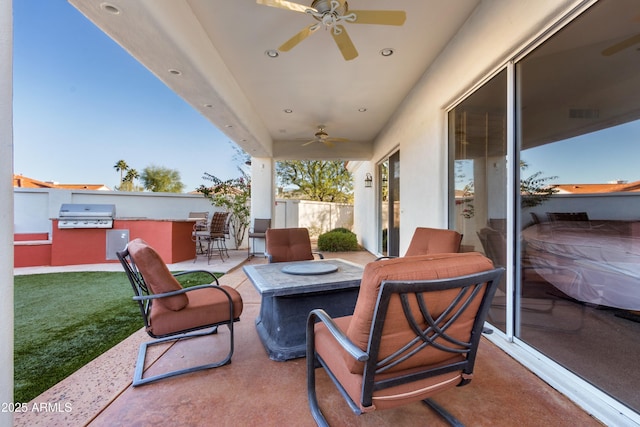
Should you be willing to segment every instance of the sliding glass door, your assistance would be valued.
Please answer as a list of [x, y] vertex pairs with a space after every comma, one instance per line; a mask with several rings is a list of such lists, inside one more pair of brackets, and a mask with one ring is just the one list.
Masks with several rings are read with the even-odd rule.
[[[508, 270], [490, 311], [489, 321], [510, 339], [534, 349], [639, 413], [640, 395], [636, 390], [640, 373], [635, 367], [640, 348], [640, 127], [640, 26], [637, 19], [640, 8], [638, 0], [600, 0], [548, 38], [521, 55], [448, 112], [450, 167], [450, 226], [463, 233], [465, 250], [478, 250]], [[507, 98], [507, 87], [514, 87], [512, 100]], [[513, 115], [508, 114], [507, 105], [514, 105]], [[508, 188], [516, 189], [510, 198]]]
[[640, 172], [640, 54], [639, 23], [640, 3], [635, 0], [601, 0], [516, 63], [517, 105], [520, 132], [518, 136], [521, 186], [519, 257], [522, 263], [516, 327], [519, 338], [635, 410], [640, 412], [640, 395], [636, 390], [640, 377], [635, 360], [640, 352]]
[[382, 162], [378, 166], [378, 182], [380, 183], [378, 196], [379, 204], [379, 217], [378, 221], [380, 225], [379, 244], [379, 253], [385, 256], [399, 256], [400, 207], [400, 153], [398, 151]]

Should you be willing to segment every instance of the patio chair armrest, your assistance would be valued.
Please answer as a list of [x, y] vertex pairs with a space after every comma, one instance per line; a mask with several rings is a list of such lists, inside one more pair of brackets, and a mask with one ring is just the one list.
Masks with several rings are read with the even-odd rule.
[[173, 273], [171, 274], [175, 277], [181, 276], [189, 274], [202, 273], [206, 274], [213, 278], [216, 283], [217, 284], [218, 284], [218, 280], [217, 276], [213, 273], [209, 271], [205, 270], [186, 270], [188, 271], [184, 271]]
[[324, 257], [322, 253], [318, 252], [312, 252], [312, 254], [317, 255], [319, 259], [324, 259]]
[[307, 321], [307, 336], [313, 340], [315, 319], [317, 319], [325, 325], [327, 329], [336, 340], [340, 346], [346, 350], [350, 355], [360, 362], [364, 362], [368, 360], [368, 354], [351, 341], [341, 329], [336, 324], [330, 316], [323, 309], [314, 309], [309, 314]]
[[390, 259], [399, 258], [396, 256], [381, 256], [377, 258], [373, 261], [378, 261], [386, 259]]
[[217, 284], [217, 278], [216, 280], [216, 284], [206, 284], [194, 286], [173, 291], [159, 294], [155, 294], [135, 296], [133, 298], [134, 301], [141, 301], [157, 299], [167, 297], [183, 294], [192, 291], [200, 289], [209, 288], [215, 288], [219, 289], [225, 293], [229, 297], [227, 292]]

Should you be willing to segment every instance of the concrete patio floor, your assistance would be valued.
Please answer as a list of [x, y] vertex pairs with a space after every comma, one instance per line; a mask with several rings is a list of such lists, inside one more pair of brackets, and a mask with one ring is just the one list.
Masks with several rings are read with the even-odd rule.
[[[308, 408], [306, 389], [305, 358], [278, 363], [269, 359], [257, 335], [254, 322], [260, 308], [260, 297], [241, 269], [243, 262], [255, 264], [267, 262], [260, 256], [247, 261], [245, 251], [231, 251], [231, 258], [222, 263], [219, 258], [207, 262], [205, 258], [169, 266], [172, 270], [199, 269], [227, 272], [220, 282], [238, 289], [244, 299], [244, 309], [240, 322], [235, 324], [235, 350], [231, 364], [219, 368], [180, 376], [135, 388], [131, 384], [139, 343], [150, 339], [142, 329], [118, 345], [33, 400], [28, 406], [45, 405], [47, 410], [15, 414], [14, 426], [255, 426], [315, 426]], [[479, 352], [473, 381], [467, 386], [446, 391], [434, 399], [445, 407], [467, 426], [602, 426], [599, 422], [541, 380], [488, 341], [483, 339]], [[427, 407], [419, 403], [400, 408], [357, 416], [353, 414], [324, 372], [319, 371], [317, 388], [321, 407], [332, 426], [441, 426], [446, 424]], [[224, 326], [217, 335], [157, 347], [150, 350], [146, 365], [149, 373], [202, 363], [225, 349], [228, 331]], [[375, 258], [367, 252], [331, 253], [324, 256], [346, 259], [363, 265]], [[91, 266], [94, 271], [102, 269], [120, 269], [118, 264]], [[35, 272], [17, 268], [16, 274], [30, 274]]]

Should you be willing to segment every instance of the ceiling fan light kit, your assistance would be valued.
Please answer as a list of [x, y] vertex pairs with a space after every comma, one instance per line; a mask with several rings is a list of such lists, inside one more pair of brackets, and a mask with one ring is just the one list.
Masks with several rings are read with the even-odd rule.
[[284, 52], [289, 51], [320, 28], [323, 27], [331, 31], [333, 38], [345, 60], [351, 60], [357, 57], [358, 53], [345, 28], [342, 24], [349, 23], [402, 26], [406, 19], [405, 11], [389, 10], [358, 10], [349, 12], [347, 0], [314, 0], [310, 7], [284, 0], [256, 0], [258, 4], [309, 14], [319, 22], [305, 28], [281, 45], [278, 50]]

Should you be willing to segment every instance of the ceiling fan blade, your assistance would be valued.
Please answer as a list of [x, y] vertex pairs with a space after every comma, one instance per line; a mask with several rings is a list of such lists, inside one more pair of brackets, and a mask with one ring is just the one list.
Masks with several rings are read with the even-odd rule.
[[610, 56], [630, 47], [640, 42], [640, 33], [635, 35], [624, 40], [605, 49], [601, 52], [603, 56]]
[[257, 4], [289, 10], [305, 13], [307, 9], [315, 10], [314, 8], [296, 3], [291, 2], [284, 0], [256, 0]]
[[330, 137], [326, 139], [325, 140], [325, 141], [334, 142], [350, 142], [350, 140], [345, 138]]
[[316, 139], [312, 140], [311, 140], [302, 144], [301, 146], [306, 146], [311, 144], [317, 141]]
[[305, 39], [319, 28], [319, 27], [315, 24], [305, 28], [291, 38], [280, 46], [278, 50], [285, 52], [290, 50]]
[[349, 12], [356, 14], [356, 19], [352, 23], [361, 24], [393, 25], [399, 26], [403, 25], [406, 19], [406, 15], [405, 11], [395, 10], [354, 10]]
[[322, 141], [327, 147], [332, 148], [334, 147], [334, 145], [331, 139], [326, 139]]
[[341, 25], [336, 26], [339, 30], [338, 35], [333, 29], [331, 32], [332, 35], [345, 60], [351, 60], [357, 57], [358, 53], [349, 36], [345, 28]]

